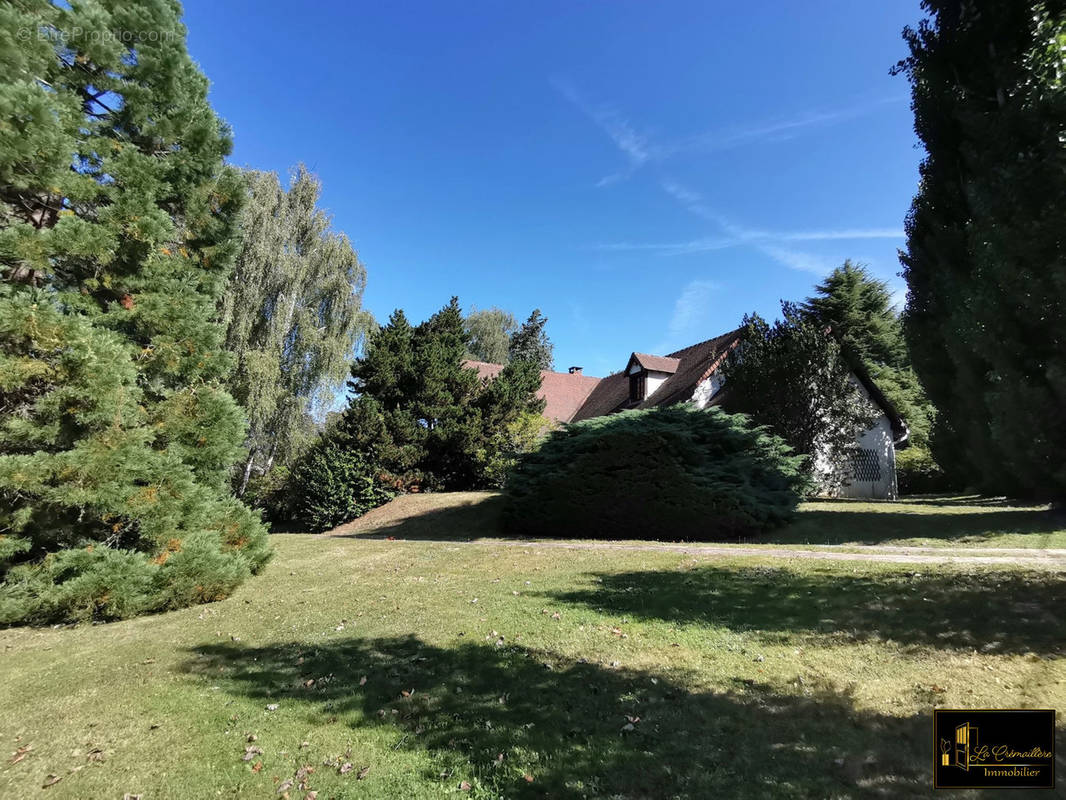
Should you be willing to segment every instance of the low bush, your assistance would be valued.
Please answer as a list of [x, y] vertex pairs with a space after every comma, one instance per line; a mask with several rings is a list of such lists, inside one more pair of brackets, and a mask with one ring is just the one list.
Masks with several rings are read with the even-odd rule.
[[295, 520], [313, 531], [324, 531], [356, 518], [391, 499], [393, 492], [383, 487], [375, 468], [363, 454], [345, 444], [339, 436], [327, 435], [317, 441], [298, 461], [292, 472], [287, 493], [291, 500]]
[[719, 409], [700, 411], [689, 405], [627, 412], [570, 425], [552, 434], [539, 448], [523, 457], [507, 482], [504, 527], [512, 534], [536, 536], [713, 540], [744, 537], [787, 523], [794, 513], [807, 482], [802, 473], [803, 457], [794, 455], [786, 443], [765, 428], [753, 426], [747, 416], [727, 414]]
[[896, 455], [896, 472], [899, 495], [942, 493], [964, 488], [957, 485], [940, 467], [926, 448], [912, 446], [898, 451]]

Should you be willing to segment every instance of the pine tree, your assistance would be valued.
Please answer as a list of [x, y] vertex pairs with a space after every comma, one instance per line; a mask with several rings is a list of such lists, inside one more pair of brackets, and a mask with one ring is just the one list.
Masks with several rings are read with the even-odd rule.
[[121, 616], [223, 597], [269, 557], [264, 528], [249, 510], [227, 495], [228, 478], [245, 432], [244, 414], [220, 384], [232, 364], [224, 354], [216, 307], [230, 271], [242, 191], [239, 176], [222, 165], [231, 139], [207, 103], [207, 82], [187, 54], [178, 4], [153, 0], [57, 4], [28, 0], [0, 9], [0, 227], [0, 532], [9, 543], [0, 565], [0, 622]]
[[541, 313], [540, 309], [535, 309], [517, 331], [511, 335], [509, 350], [509, 357], [511, 361], [522, 360], [530, 361], [538, 365], [540, 370], [553, 370], [553, 345], [547, 335], [545, 327], [548, 320]]
[[313, 433], [312, 409], [330, 400], [345, 379], [356, 348], [371, 322], [369, 314], [360, 308], [367, 273], [347, 237], [332, 231], [330, 217], [318, 207], [321, 183], [301, 165], [292, 172], [289, 191], [283, 189], [276, 173], [246, 171], [249, 197], [241, 218], [242, 246], [222, 304], [222, 317], [227, 331], [225, 345], [236, 357], [236, 366], [226, 383], [249, 417], [249, 429], [245, 462], [237, 477], [237, 495], [242, 496], [253, 472], [266, 473], [274, 463], [287, 464], [295, 457]]
[[909, 289], [905, 326], [916, 370], [939, 413], [932, 441], [938, 462], [946, 469], [991, 491], [1060, 500], [1066, 496], [1066, 415], [1066, 256], [1061, 233], [1066, 207], [1066, 90], [1066, 4], [1062, 1], [924, 0], [931, 18], [904, 33], [911, 55], [896, 67], [911, 79], [916, 132], [926, 148], [919, 189], [907, 221], [907, 250], [901, 257]]
[[534, 396], [540, 385], [540, 367], [529, 361], [510, 362], [492, 381], [482, 381], [475, 370], [463, 365], [469, 343], [457, 297], [450, 303], [420, 325], [412, 327], [401, 310], [394, 311], [387, 325], [370, 334], [363, 356], [352, 365], [351, 396], [339, 434], [349, 446], [378, 468], [382, 484], [393, 490], [405, 490], [414, 486], [431, 489], [473, 489], [499, 484], [520, 434], [521, 423], [526, 415], [538, 416], [544, 403]]
[[830, 331], [841, 345], [842, 353], [849, 364], [865, 369], [907, 423], [910, 434], [910, 445], [927, 448], [935, 411], [926, 397], [912, 367], [900, 317], [894, 311], [888, 284], [874, 278], [864, 266], [846, 261], [815, 287], [816, 294], [800, 305], [800, 309], [807, 318]]

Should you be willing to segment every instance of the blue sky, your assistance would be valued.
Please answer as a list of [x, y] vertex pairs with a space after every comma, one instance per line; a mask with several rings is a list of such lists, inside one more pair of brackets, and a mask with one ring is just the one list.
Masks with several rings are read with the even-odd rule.
[[663, 353], [734, 328], [747, 310], [773, 316], [781, 299], [803, 299], [822, 275], [847, 257], [861, 261], [902, 293], [898, 259], [904, 217], [916, 187], [918, 160], [905, 80], [887, 72], [905, 54], [900, 29], [922, 18], [917, 0], [766, 2], [503, 2], [403, 3], [186, 0], [190, 51], [212, 81], [211, 102], [235, 130], [234, 164], [282, 172], [302, 160], [324, 181], [324, 205], [355, 244], [369, 271], [365, 304], [382, 321], [397, 306], [421, 320], [457, 293], [464, 307], [499, 305], [522, 318], [537, 306], [548, 316], [558, 370], [576, 364], [599, 376], [622, 368], [630, 351]]

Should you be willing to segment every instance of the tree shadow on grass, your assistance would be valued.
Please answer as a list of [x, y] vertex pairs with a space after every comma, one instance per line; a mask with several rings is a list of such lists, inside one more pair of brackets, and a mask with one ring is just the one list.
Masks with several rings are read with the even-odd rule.
[[[959, 510], [957, 503], [923, 505], [920, 513], [889, 503], [878, 504], [878, 510], [854, 510], [856, 501], [820, 500], [809, 502], [789, 526], [745, 539], [741, 543], [768, 544], [836, 544], [845, 542], [875, 544], [891, 540], [920, 538], [945, 540], [955, 544], [978, 543], [983, 539], [1003, 534], [1047, 534], [1066, 530], [1066, 512], [1036, 508], [1014, 508], [992, 511]], [[483, 538], [510, 538], [501, 530], [500, 519], [507, 498], [501, 495], [487, 495], [484, 499], [470, 500], [457, 505], [422, 510], [392, 519], [384, 519], [370, 527], [361, 527], [359, 521], [338, 530], [334, 535], [354, 538], [444, 541], [470, 541]], [[661, 541], [730, 542], [737, 541], [702, 537], [697, 533], [664, 529]], [[616, 539], [632, 538], [624, 529], [618, 529]], [[555, 532], [546, 529], [541, 536], [551, 539]]]
[[789, 526], [749, 539], [751, 543], [873, 544], [902, 539], [933, 539], [947, 541], [957, 545], [980, 544], [982, 540], [1006, 534], [1049, 534], [1066, 530], [1066, 514], [1061, 510], [1042, 508], [1014, 508], [992, 511], [959, 511], [960, 504], [954, 502], [921, 504], [922, 512], [909, 511], [892, 503], [884, 503], [880, 510], [852, 510], [854, 502], [818, 500], [809, 502]]
[[849, 695], [831, 687], [800, 687], [791, 695], [748, 681], [727, 692], [693, 691], [662, 675], [566, 660], [554, 654], [516, 646], [473, 643], [446, 650], [410, 638], [348, 639], [315, 647], [300, 642], [255, 648], [229, 642], [201, 647], [186, 665], [187, 671], [238, 696], [298, 706], [310, 726], [337, 723], [395, 731], [395, 747], [429, 752], [433, 764], [422, 777], [450, 793], [463, 780], [471, 782], [475, 796], [664, 798], [669, 797], [926, 797], [931, 787], [930, 718], [921, 716], [901, 718], [856, 709]]
[[487, 495], [483, 497], [443, 507], [417, 511], [392, 519], [383, 520], [369, 528], [362, 528], [359, 520], [341, 528], [333, 535], [351, 538], [382, 539], [391, 537], [408, 540], [445, 541], [469, 541], [486, 537], [501, 537], [500, 518], [504, 502], [502, 495]]
[[810, 637], [812, 643], [851, 642], [871, 639], [892, 640], [905, 645], [1018, 654], [1032, 652], [1046, 657], [1066, 654], [1066, 628], [1060, 615], [1066, 604], [1066, 577], [1050, 572], [979, 572], [881, 571], [847, 573], [831, 568], [743, 567], [703, 565], [687, 570], [596, 573], [597, 587], [547, 595], [553, 599], [637, 618], [725, 627], [737, 631], [756, 631], [770, 640], [790, 640], [797, 634]]

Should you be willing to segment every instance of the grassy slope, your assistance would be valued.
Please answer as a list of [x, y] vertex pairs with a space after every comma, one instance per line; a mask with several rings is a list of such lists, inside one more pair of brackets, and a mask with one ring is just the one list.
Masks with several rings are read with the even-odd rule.
[[[0, 732], [10, 753], [32, 746], [20, 762], [0, 761], [0, 796], [105, 797], [144, 792], [146, 798], [267, 797], [305, 765], [319, 797], [553, 796], [900, 797], [929, 794], [929, 714], [934, 705], [1066, 707], [1063, 622], [1066, 579], [1053, 572], [992, 571], [686, 557], [668, 553], [569, 551], [291, 535], [274, 536], [278, 556], [265, 572], [224, 602], [116, 624], [63, 629], [0, 631], [4, 691], [0, 696]], [[491, 504], [464, 508], [461, 536], [491, 530]], [[423, 518], [387, 529], [398, 535], [426, 527]], [[249, 734], [264, 752], [244, 763]], [[48, 790], [39, 789], [51, 773], [63, 778]], [[344, 776], [323, 762], [354, 765]]]
[[[1066, 513], [1043, 506], [1010, 505], [1002, 501], [967, 497], [953, 498], [916, 498], [898, 502], [822, 500], [805, 502], [794, 524], [743, 542], [747, 545], [864, 545], [1029, 548], [1066, 548]], [[400, 498], [339, 529], [343, 533], [371, 537], [392, 536], [415, 539], [470, 539], [498, 537], [497, 523], [502, 497], [493, 492], [463, 492], [443, 494], [408, 495]]]

